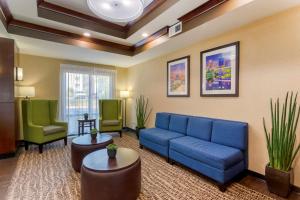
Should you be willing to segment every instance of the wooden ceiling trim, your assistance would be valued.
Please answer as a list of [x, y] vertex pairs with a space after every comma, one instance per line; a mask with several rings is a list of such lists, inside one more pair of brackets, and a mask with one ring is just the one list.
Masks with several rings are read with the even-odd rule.
[[[9, 33], [45, 40], [65, 44], [71, 45], [103, 51], [129, 56], [133, 56], [138, 54], [162, 43], [169, 40], [168, 33], [168, 26], [165, 27], [143, 40], [131, 46], [124, 45], [99, 39], [83, 37], [82, 35], [72, 33], [30, 23], [14, 19], [9, 10], [6, 1], [8, 0], [0, 0], [1, 11], [0, 17], [4, 18], [7, 25], [7, 30]], [[237, 7], [237, 0], [209, 0], [207, 3], [202, 5], [190, 12], [180, 18], [183, 22], [183, 33], [223, 14]], [[162, 12], [173, 5], [180, 0], [167, 0], [152, 12], [145, 16], [133, 25], [128, 31], [132, 31], [142, 25], [139, 23], [147, 23], [147, 20], [152, 20]], [[42, 5], [44, 3], [48, 3], [43, 0], [37, 0], [38, 5]], [[155, 16], [152, 16], [153, 12]]]
[[161, 43], [166, 41], [169, 38], [168, 35], [169, 26], [166, 26], [155, 33], [148, 37], [143, 40], [142, 40], [134, 45], [134, 55], [136, 55], [140, 53], [156, 46]]
[[[225, 14], [231, 11], [239, 6], [239, 1], [241, 0], [224, 0], [219, 2], [218, 4], [216, 0], [211, 0], [206, 3], [212, 2], [216, 2], [216, 4], [215, 5], [211, 4], [210, 3], [211, 7], [210, 9], [205, 9], [207, 11], [203, 11], [204, 9], [201, 11], [201, 9], [198, 9], [198, 13], [194, 11], [195, 12], [191, 11], [190, 13], [186, 14], [183, 23], [183, 33], [188, 31], [216, 18]], [[194, 16], [190, 14], [193, 12]]]
[[126, 32], [126, 28], [122, 26], [94, 17], [72, 10], [53, 4], [50, 3], [43, 0], [37, 0], [37, 6], [38, 16], [46, 19], [51, 20], [62, 23], [90, 30], [125, 39], [127, 34]]
[[163, 0], [159, 2], [157, 2], [155, 9], [145, 15], [137, 21], [126, 28], [128, 28], [127, 38], [128, 37], [129, 37], [139, 30], [144, 26], [149, 23], [168, 9], [178, 2], [180, 0]]
[[6, 0], [0, 0], [0, 19], [2, 22], [5, 28], [7, 29], [8, 24], [13, 18], [13, 17], [10, 11], [7, 3]]
[[13, 19], [8, 26], [8, 33], [39, 39], [50, 41], [87, 48], [114, 53], [130, 56], [134, 55], [133, 54], [133, 47], [119, 44], [111, 42], [93, 38], [87, 38], [77, 34], [72, 33], [51, 28], [42, 26]]
[[154, 10], [167, 1], [168, 0], [153, 0], [153, 2], [148, 5], [144, 10], [142, 15], [137, 19], [128, 23], [126, 26], [127, 30], [128, 29], [140, 20], [145, 17], [149, 14]]
[[158, 39], [158, 38], [168, 34], [168, 32], [169, 26], [167, 26], [163, 28], [151, 35], [135, 44], [134, 47], [137, 48], [153, 41], [154, 40]]
[[210, 0], [208, 1], [191, 11], [177, 19], [183, 23], [185, 23], [197, 17], [221, 4], [229, 0]]

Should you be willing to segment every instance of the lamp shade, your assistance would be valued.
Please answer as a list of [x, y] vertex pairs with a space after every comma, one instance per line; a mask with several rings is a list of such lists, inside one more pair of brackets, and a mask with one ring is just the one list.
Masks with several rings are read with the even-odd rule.
[[35, 97], [35, 88], [31, 86], [19, 86], [21, 87], [16, 87], [15, 91], [16, 93], [16, 97]]
[[123, 98], [128, 98], [129, 96], [129, 91], [125, 90], [121, 90], [123, 91], [120, 91], [120, 97]]

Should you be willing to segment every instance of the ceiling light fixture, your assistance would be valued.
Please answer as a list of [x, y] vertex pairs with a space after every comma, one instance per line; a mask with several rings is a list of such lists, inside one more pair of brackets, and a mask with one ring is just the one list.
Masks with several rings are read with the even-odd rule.
[[149, 36], [149, 34], [147, 33], [143, 33], [142, 36], [143, 37], [145, 38]]
[[90, 37], [92, 35], [88, 32], [85, 32], [82, 34], [86, 37]]
[[98, 0], [87, 0], [87, 3], [89, 8], [93, 13], [99, 17], [109, 21], [116, 22], [126, 22], [126, 23], [134, 20], [141, 16], [143, 12], [145, 4], [144, 5], [144, 0], [102, 0], [101, 2]]

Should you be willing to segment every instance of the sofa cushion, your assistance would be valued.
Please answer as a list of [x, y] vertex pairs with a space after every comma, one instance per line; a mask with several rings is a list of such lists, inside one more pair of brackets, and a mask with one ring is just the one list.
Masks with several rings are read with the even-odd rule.
[[119, 120], [103, 120], [102, 123], [102, 125], [107, 126], [117, 126], [121, 123], [120, 122]]
[[170, 149], [171, 149], [193, 159], [194, 159], [211, 166], [223, 170], [225, 170], [238, 163], [243, 160], [243, 155], [241, 150], [213, 143], [188, 136], [187, 136], [171, 140], [170, 141]]
[[242, 150], [246, 150], [248, 145], [248, 132], [247, 123], [229, 121], [221, 120], [215, 120], [213, 123], [212, 136], [211, 141], [215, 143], [241, 149]]
[[155, 126], [158, 128], [164, 129], [168, 130], [169, 128], [170, 115], [166, 113], [157, 113], [156, 116], [156, 121]]
[[184, 136], [184, 135], [179, 133], [166, 130], [158, 128], [152, 128], [148, 129], [142, 129], [140, 132], [140, 138], [142, 138], [146, 140], [152, 141], [154, 143], [161, 145], [166, 146], [169, 144], [169, 140], [172, 139]]
[[51, 126], [44, 126], [43, 129], [44, 135], [50, 135], [52, 134], [61, 132], [65, 131], [65, 127], [61, 126], [49, 125]]
[[191, 136], [208, 141], [212, 140], [211, 139], [212, 124], [212, 120], [198, 117], [189, 117], [187, 129], [187, 135]]
[[175, 115], [171, 115], [170, 118], [169, 130], [172, 131], [178, 132], [179, 133], [186, 134], [186, 131], [188, 119], [186, 116]]

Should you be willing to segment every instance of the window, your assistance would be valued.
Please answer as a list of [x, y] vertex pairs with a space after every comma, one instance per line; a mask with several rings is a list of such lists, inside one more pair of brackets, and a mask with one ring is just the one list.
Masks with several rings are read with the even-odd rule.
[[85, 67], [69, 65], [61, 65], [60, 76], [60, 118], [65, 121], [69, 122], [69, 134], [78, 134], [78, 119], [83, 119], [83, 114], [88, 113], [90, 118], [96, 119], [97, 125], [98, 129], [98, 118], [99, 114], [98, 103], [99, 99], [110, 99], [115, 97], [115, 88], [116, 72], [113, 70], [108, 70], [90, 67]]

